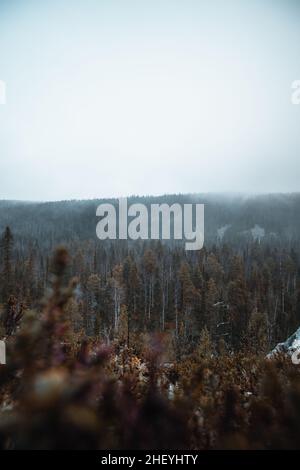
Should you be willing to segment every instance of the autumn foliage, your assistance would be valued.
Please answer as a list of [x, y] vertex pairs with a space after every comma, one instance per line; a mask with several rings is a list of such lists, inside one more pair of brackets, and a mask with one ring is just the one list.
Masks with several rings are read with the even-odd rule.
[[[35, 287], [29, 282], [30, 292], [21, 303], [18, 290], [7, 283], [19, 272], [11, 253], [11, 241], [6, 232], [9, 248], [2, 274], [2, 289], [13, 289], [1, 311], [1, 330], [7, 346], [7, 364], [0, 367], [0, 445], [2, 449], [260, 449], [300, 448], [300, 382], [299, 367], [292, 364], [290, 358], [278, 357], [272, 361], [265, 360], [265, 352], [270, 343], [270, 335], [275, 335], [279, 325], [272, 326], [267, 313], [261, 313], [262, 302], [274, 283], [289, 279], [288, 287], [284, 286], [292, 318], [292, 297], [293, 275], [298, 276], [292, 258], [285, 258], [284, 278], [276, 277], [276, 270], [267, 257], [260, 254], [269, 268], [268, 277], [261, 278], [261, 270], [253, 271], [249, 279], [245, 274], [243, 258], [236, 256], [229, 260], [230, 270], [225, 274], [220, 252], [203, 253], [197, 260], [177, 260], [178, 277], [169, 281], [168, 287], [175, 298], [175, 311], [156, 293], [159, 262], [167, 262], [164, 254], [159, 256], [155, 250], [145, 251], [139, 265], [129, 253], [122, 263], [116, 264], [105, 284], [96, 273], [87, 276], [79, 260], [72, 260], [65, 248], [58, 248], [48, 266], [47, 282], [49, 286], [41, 302], [33, 302]], [[99, 297], [106, 296], [111, 315], [110, 324], [99, 307]], [[78, 264], [78, 278], [72, 277], [72, 266]], [[143, 292], [145, 302], [141, 313], [139, 292]], [[249, 297], [250, 286], [256, 294], [255, 299]], [[28, 273], [34, 269], [27, 258]], [[162, 305], [156, 302], [165, 302], [165, 312], [161, 312]], [[277, 322], [281, 321], [279, 306]], [[204, 318], [196, 318], [203, 311]]]

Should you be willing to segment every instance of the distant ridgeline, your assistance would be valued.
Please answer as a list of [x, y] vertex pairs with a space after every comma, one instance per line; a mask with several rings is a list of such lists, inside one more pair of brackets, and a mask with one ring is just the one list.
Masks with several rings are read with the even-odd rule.
[[[258, 243], [276, 246], [285, 244], [287, 249], [293, 248], [300, 252], [300, 192], [290, 194], [277, 194], [252, 196], [220, 194], [168, 195], [156, 197], [139, 197], [133, 196], [128, 199], [128, 203], [158, 204], [191, 203], [205, 204], [205, 231], [204, 246], [223, 243], [234, 244], [242, 248], [254, 241]], [[9, 225], [13, 233], [16, 245], [28, 240], [37, 241], [40, 248], [50, 250], [58, 244], [70, 244], [74, 241], [86, 241], [90, 240], [96, 243], [138, 243], [130, 241], [101, 242], [96, 236], [96, 227], [98, 220], [96, 213], [97, 206], [104, 202], [117, 203], [114, 199], [91, 200], [38, 203], [11, 201], [0, 201], [0, 228], [1, 232]]]

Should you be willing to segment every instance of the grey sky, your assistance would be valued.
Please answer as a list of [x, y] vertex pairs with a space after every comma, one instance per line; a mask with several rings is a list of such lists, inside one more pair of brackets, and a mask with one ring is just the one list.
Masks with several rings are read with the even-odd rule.
[[291, 83], [300, 77], [300, 2], [284, 0], [135, 1], [57, 0], [0, 0], [0, 79], [7, 83], [7, 105], [0, 105], [0, 198], [13, 199], [47, 200], [187, 192], [228, 191], [257, 192], [300, 191], [300, 106], [291, 105]]

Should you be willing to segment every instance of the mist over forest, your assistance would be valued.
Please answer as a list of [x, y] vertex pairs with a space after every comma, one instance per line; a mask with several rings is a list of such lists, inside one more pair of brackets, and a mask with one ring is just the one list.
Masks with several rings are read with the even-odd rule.
[[[142, 197], [132, 196], [128, 198], [128, 205], [136, 203], [144, 203], [148, 208], [151, 204], [198, 203], [205, 204], [205, 246], [223, 243], [232, 243], [238, 247], [245, 247], [247, 243], [256, 240], [264, 244], [279, 245], [284, 244], [288, 248], [293, 247], [299, 250], [300, 216], [300, 193], [256, 195], [248, 195], [224, 193], [220, 194], [167, 195], [155, 197], [147, 196]], [[53, 202], [44, 202], [0, 201], [0, 230], [4, 230], [5, 226], [10, 226], [16, 237], [17, 242], [24, 240], [35, 242], [43, 249], [50, 250], [60, 243], [69, 243], [74, 240], [89, 240], [101, 244], [96, 235], [96, 224], [99, 219], [96, 215], [96, 208], [103, 202], [117, 203], [117, 199], [97, 199], [93, 200], [76, 200]]]

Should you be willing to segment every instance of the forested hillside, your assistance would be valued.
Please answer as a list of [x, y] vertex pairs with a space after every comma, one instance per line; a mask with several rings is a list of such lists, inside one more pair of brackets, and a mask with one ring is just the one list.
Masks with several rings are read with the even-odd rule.
[[[298, 368], [288, 359], [279, 357], [271, 364], [264, 361], [265, 356], [278, 342], [286, 339], [300, 324], [299, 194], [250, 197], [178, 196], [179, 201], [205, 202], [205, 242], [203, 250], [186, 252], [183, 245], [160, 241], [99, 241], [95, 234], [97, 201], [79, 201], [48, 203], [1, 202], [0, 301], [1, 338], [7, 343], [8, 365], [0, 368], [2, 423], [0, 427], [0, 443], [5, 448], [62, 448], [66, 447], [111, 448], [204, 448], [228, 447], [245, 448], [276, 448], [288, 444], [281, 436], [283, 427], [288, 437], [293, 432], [292, 447], [298, 445], [298, 424], [292, 418], [300, 415], [297, 406]], [[138, 198], [150, 204], [154, 198]], [[174, 202], [174, 198], [166, 196], [164, 202]], [[265, 431], [256, 432], [262, 422]], [[160, 428], [160, 442], [155, 436]], [[78, 433], [72, 435], [72, 425]]]
[[[171, 205], [177, 202], [182, 203], [201, 203], [205, 205], [205, 245], [209, 246], [215, 243], [226, 242], [233, 242], [237, 245], [245, 246], [245, 242], [255, 239], [264, 240], [273, 245], [283, 243], [290, 248], [294, 246], [299, 246], [300, 220], [300, 193], [278, 194], [252, 196], [221, 194], [169, 195], [157, 197], [128, 197], [128, 204], [140, 202], [148, 206], [153, 203], [166, 203]], [[103, 202], [117, 203], [116, 199], [69, 201], [38, 203], [11, 201], [0, 201], [0, 231], [4, 230], [9, 225], [17, 239], [37, 241], [44, 252], [50, 250], [60, 242], [68, 243], [74, 240], [96, 240], [95, 228], [97, 223], [96, 208]]]
[[[128, 337], [136, 333], [155, 331], [168, 332], [177, 353], [193, 349], [197, 344], [202, 331], [206, 328], [214, 343], [223, 339], [229, 348], [240, 349], [245, 342], [251, 343], [258, 333], [266, 350], [292, 332], [300, 322], [299, 260], [300, 248], [300, 195], [294, 194], [249, 197], [235, 196], [165, 196], [160, 202], [192, 201], [205, 203], [205, 243], [202, 251], [186, 252], [183, 245], [157, 241], [99, 241], [95, 233], [97, 219], [96, 208], [101, 201], [78, 201], [47, 203], [2, 202], [0, 206], [0, 222], [2, 231], [1, 266], [1, 302], [4, 309], [10, 295], [16, 308], [30, 308], [36, 305], [49, 283], [50, 256], [57, 245], [64, 244], [70, 255], [69, 275], [78, 277], [76, 300], [69, 307], [76, 329], [84, 328], [87, 335], [99, 335], [111, 340], [117, 335], [121, 324], [127, 323]], [[138, 201], [149, 204], [159, 198], [138, 198]]]

